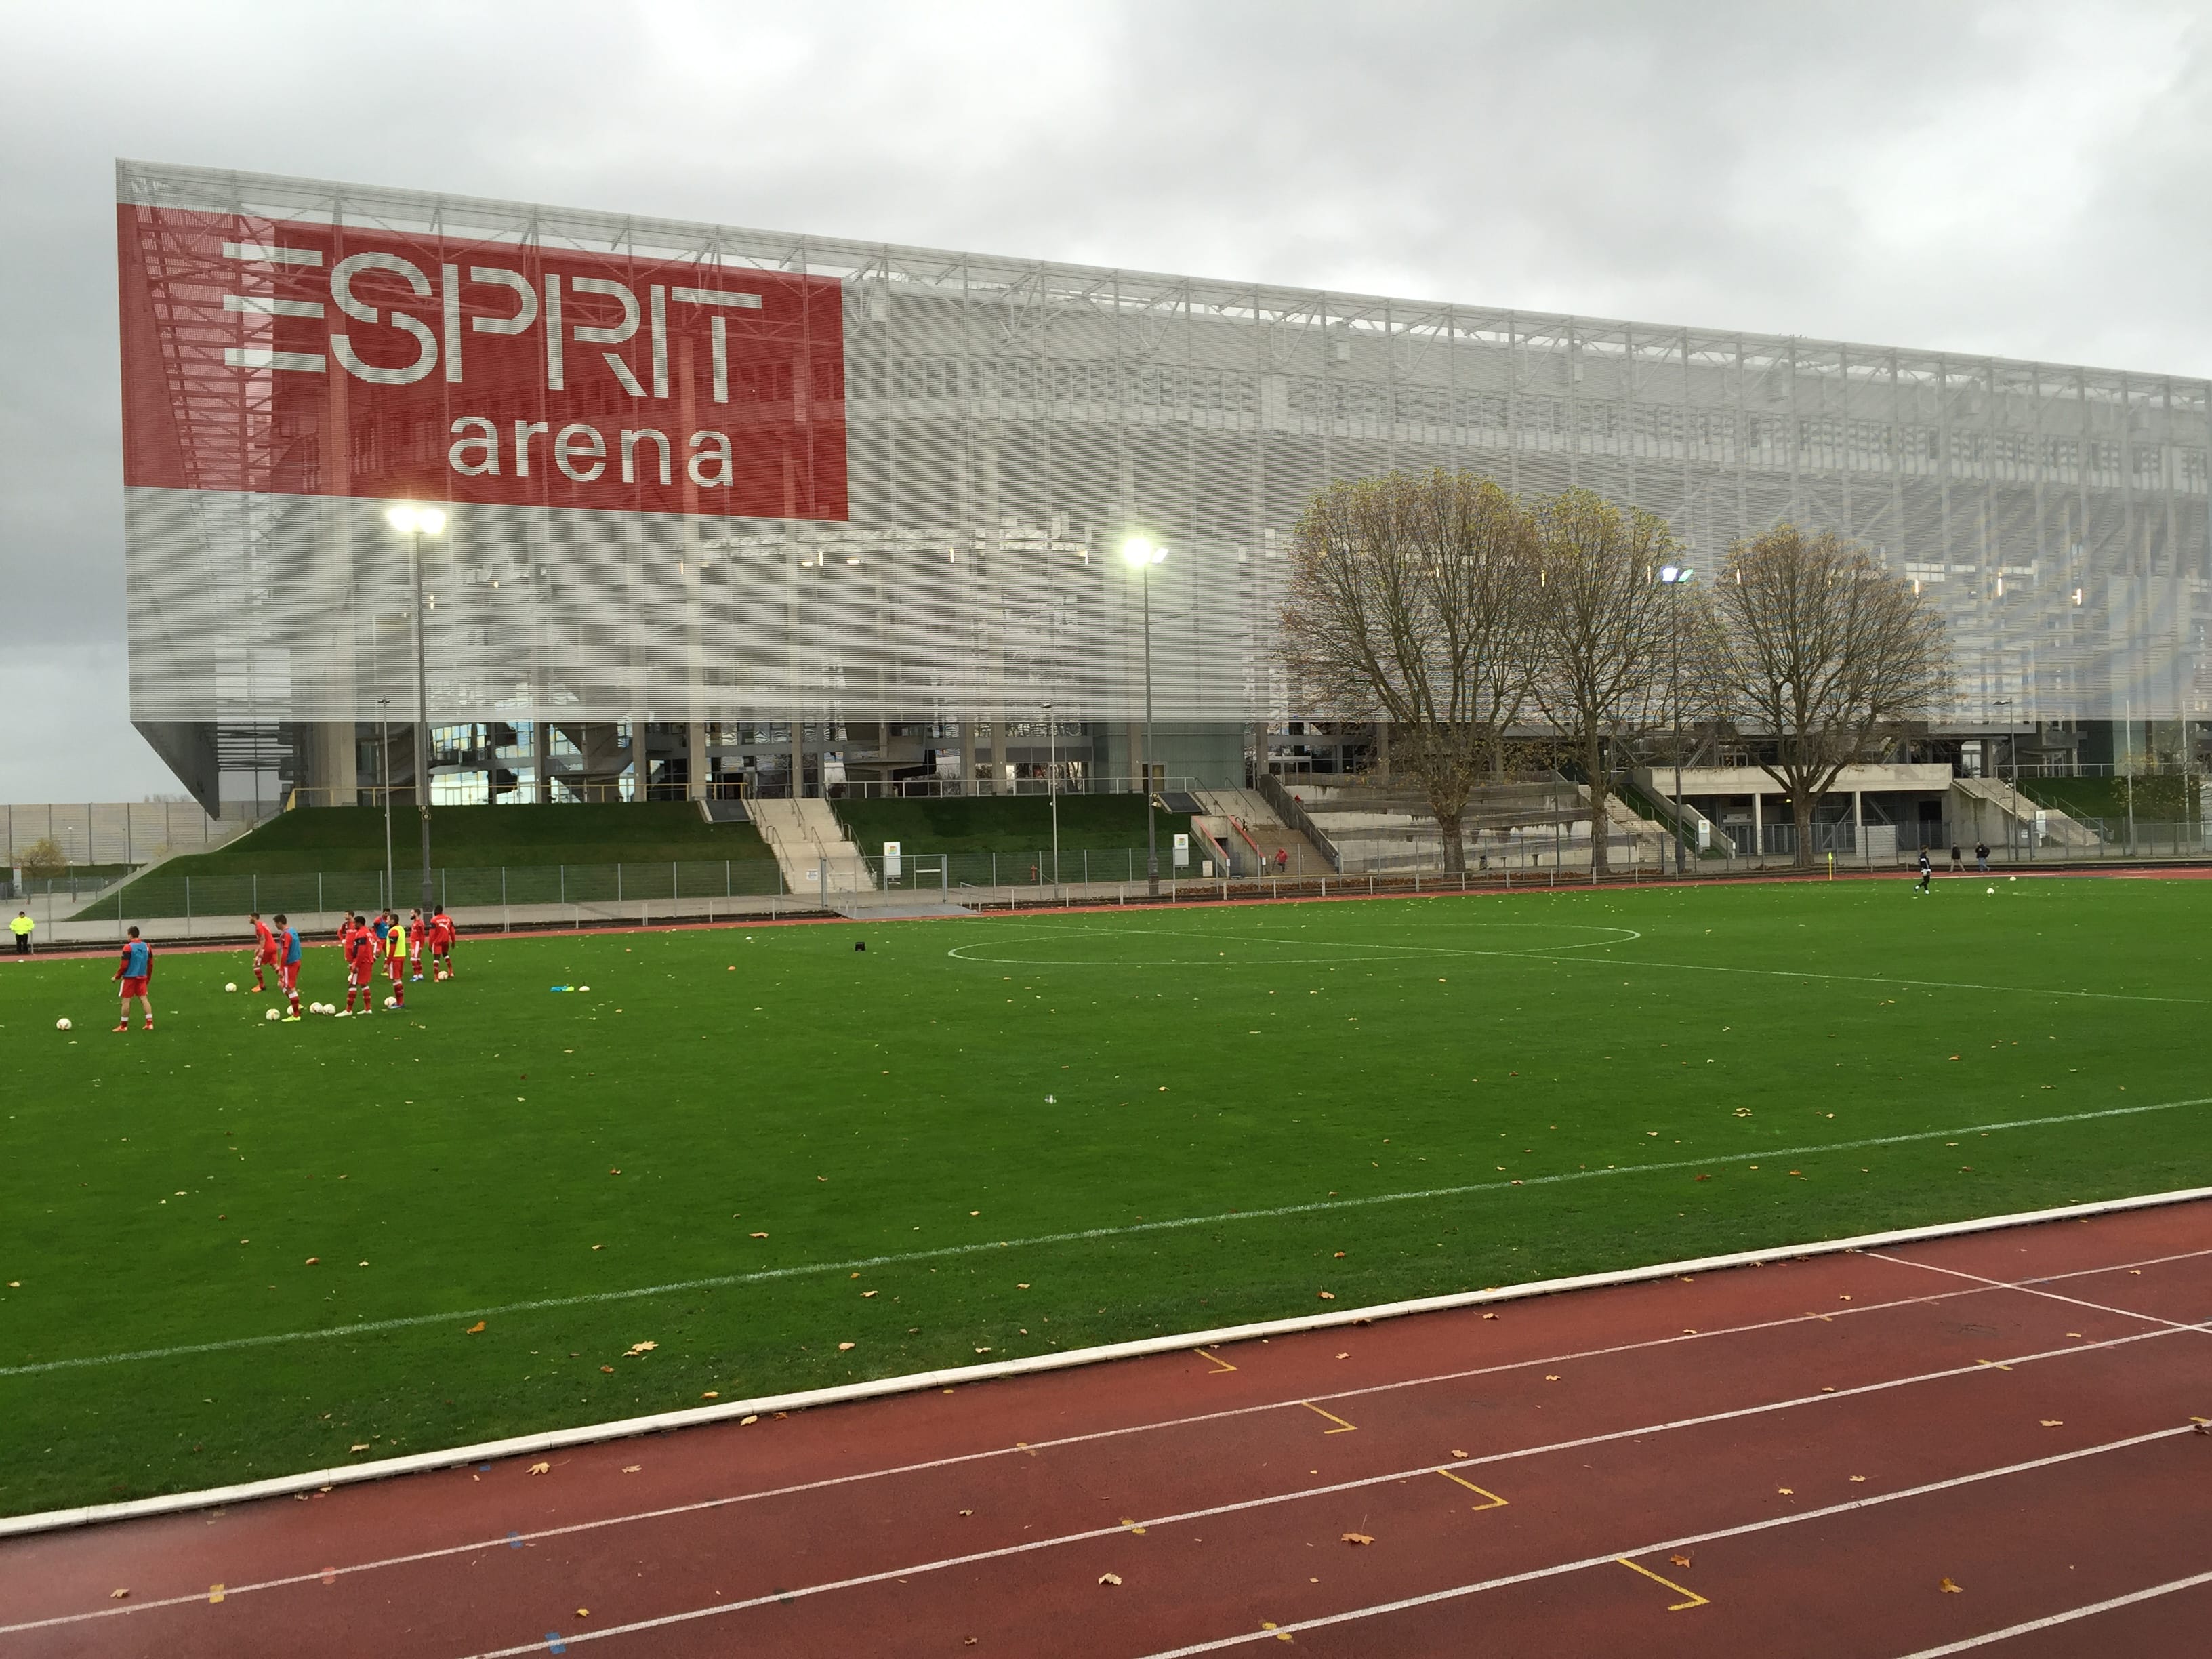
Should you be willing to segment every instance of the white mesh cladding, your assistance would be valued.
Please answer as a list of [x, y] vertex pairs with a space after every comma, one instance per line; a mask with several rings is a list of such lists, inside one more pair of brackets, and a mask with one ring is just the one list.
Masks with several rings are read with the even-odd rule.
[[[432, 716], [672, 720], [1020, 720], [1048, 699], [1068, 721], [1127, 720], [1144, 712], [1136, 589], [1117, 552], [1136, 533], [1169, 548], [1152, 576], [1154, 714], [1164, 721], [1241, 722], [1298, 714], [1267, 661], [1285, 537], [1309, 495], [1330, 477], [1443, 465], [1481, 470], [1525, 492], [1583, 484], [1668, 516], [1708, 572], [1729, 539], [1787, 518], [1861, 538], [1934, 597], [1951, 622], [1961, 678], [1954, 720], [2157, 718], [2212, 714], [2206, 680], [2208, 386], [2199, 380], [1166, 277], [285, 179], [126, 165], [122, 193], [131, 202], [629, 252], [836, 277], [843, 283], [850, 521], [839, 524], [463, 505], [425, 556]], [[412, 707], [411, 607], [403, 544], [373, 501], [136, 489], [127, 504], [134, 717], [141, 720], [374, 720], [378, 696]]]

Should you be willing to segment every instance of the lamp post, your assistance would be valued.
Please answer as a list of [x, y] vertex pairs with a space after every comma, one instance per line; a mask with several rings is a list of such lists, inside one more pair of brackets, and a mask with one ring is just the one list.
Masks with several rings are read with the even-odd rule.
[[1052, 878], [1055, 890], [1059, 889], [1060, 846], [1057, 817], [1056, 722], [1054, 716], [1054, 703], [1048, 701], [1041, 705], [1048, 724], [1048, 787], [1051, 823]]
[[387, 905], [391, 903], [396, 890], [396, 869], [393, 853], [390, 769], [389, 764], [388, 696], [380, 696], [375, 700], [380, 710], [380, 740], [384, 825], [386, 860], [385, 901]]
[[[2008, 754], [2012, 765], [2011, 787], [2014, 797], [2011, 818], [2007, 826], [2008, 852], [2011, 851], [2016, 843], [2019, 823], [2019, 802], [2016, 734], [2012, 728], [2013, 715], [2003, 716], [2007, 727], [2006, 733]], [[2009, 709], [2017, 706], [2014, 698], [1992, 699], [1991, 708]], [[1998, 781], [2002, 781], [2001, 773]]]
[[1681, 726], [1680, 714], [1680, 630], [1678, 604], [1674, 596], [1695, 575], [1692, 567], [1668, 565], [1660, 569], [1659, 580], [1669, 589], [1670, 631], [1673, 636], [1670, 675], [1670, 718], [1673, 729], [1674, 769], [1673, 803], [1676, 873], [1679, 879], [1686, 873], [1686, 861], [1682, 809]]
[[1164, 561], [1167, 550], [1140, 537], [1130, 539], [1121, 550], [1126, 562], [1139, 571], [1142, 590], [1143, 643], [1145, 677], [1145, 737], [1143, 756], [1143, 781], [1146, 806], [1149, 896], [1156, 898], [1160, 891], [1153, 794], [1151, 789], [1153, 741], [1152, 686], [1149, 602], [1149, 569]]
[[410, 537], [414, 600], [415, 665], [417, 696], [416, 748], [416, 789], [420, 822], [422, 905], [426, 915], [434, 909], [431, 854], [430, 791], [431, 755], [428, 708], [422, 537], [442, 533], [447, 525], [446, 514], [439, 507], [401, 503], [388, 508], [387, 518], [395, 528]]

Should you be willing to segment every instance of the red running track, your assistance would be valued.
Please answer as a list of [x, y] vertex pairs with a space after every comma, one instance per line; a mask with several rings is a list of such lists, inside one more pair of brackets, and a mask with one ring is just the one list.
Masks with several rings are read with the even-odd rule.
[[1145, 1656], [1273, 1651], [1280, 1641], [1318, 1655], [1546, 1654], [1881, 1656], [2203, 1653], [2212, 1604], [2212, 1205], [2190, 1205], [1403, 1319], [683, 1431], [501, 1463], [247, 1506], [0, 1541], [0, 1653], [9, 1655], [820, 1655]]

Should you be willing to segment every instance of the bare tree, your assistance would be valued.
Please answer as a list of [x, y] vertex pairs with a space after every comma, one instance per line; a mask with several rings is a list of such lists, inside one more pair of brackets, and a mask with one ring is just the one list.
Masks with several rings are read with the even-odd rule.
[[1277, 657], [1320, 715], [1391, 722], [1393, 764], [1418, 778], [1442, 835], [1445, 870], [1465, 870], [1462, 827], [1466, 799], [1528, 696], [1538, 650], [1532, 609], [1536, 537], [1531, 516], [1494, 481], [1439, 470], [1419, 478], [1402, 474], [1335, 483], [1315, 495], [1294, 531], [1289, 588], [1278, 637]]
[[1951, 653], [1943, 619], [1903, 579], [1884, 571], [1863, 549], [1828, 532], [1808, 534], [1786, 523], [1731, 546], [1711, 595], [1722, 645], [1715, 665], [1741, 725], [1772, 740], [1775, 757], [1759, 763], [1790, 799], [1796, 833], [1796, 864], [1808, 868], [1814, 862], [1812, 827], [1815, 808], [1844, 766], [1867, 755], [1906, 723], [1933, 713], [1948, 696], [1953, 684]]
[[1534, 700], [1584, 770], [1592, 810], [1593, 870], [1603, 870], [1608, 864], [1607, 739], [1640, 726], [1665, 694], [1672, 596], [1657, 580], [1659, 568], [1676, 557], [1679, 547], [1666, 521], [1632, 506], [1625, 509], [1588, 489], [1573, 489], [1536, 503], [1541, 558], [1539, 617], [1543, 667], [1534, 683]]

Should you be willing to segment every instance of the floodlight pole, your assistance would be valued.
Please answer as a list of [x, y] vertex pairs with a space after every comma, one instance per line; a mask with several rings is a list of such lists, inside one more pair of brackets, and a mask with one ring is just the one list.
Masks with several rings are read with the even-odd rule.
[[431, 843], [430, 780], [431, 763], [430, 732], [428, 711], [423, 583], [422, 561], [422, 528], [418, 526], [410, 530], [415, 607], [415, 662], [417, 695], [416, 790], [420, 829], [421, 865], [421, 902], [425, 914], [434, 911]]
[[388, 696], [380, 696], [376, 700], [380, 711], [380, 743], [386, 865], [385, 890], [387, 903], [396, 887], [396, 868], [393, 851], [390, 769], [389, 763]]
[[1041, 705], [1048, 723], [1048, 798], [1051, 823], [1053, 882], [1056, 891], [1060, 884], [1060, 842], [1057, 817], [1056, 720], [1054, 716], [1054, 704], [1049, 701]]
[[1145, 739], [1143, 760], [1144, 784], [1147, 820], [1148, 887], [1150, 896], [1157, 898], [1160, 890], [1153, 791], [1152, 787], [1154, 744], [1152, 676], [1149, 601], [1149, 574], [1152, 561], [1148, 560], [1139, 567], [1142, 590], [1145, 682]]

